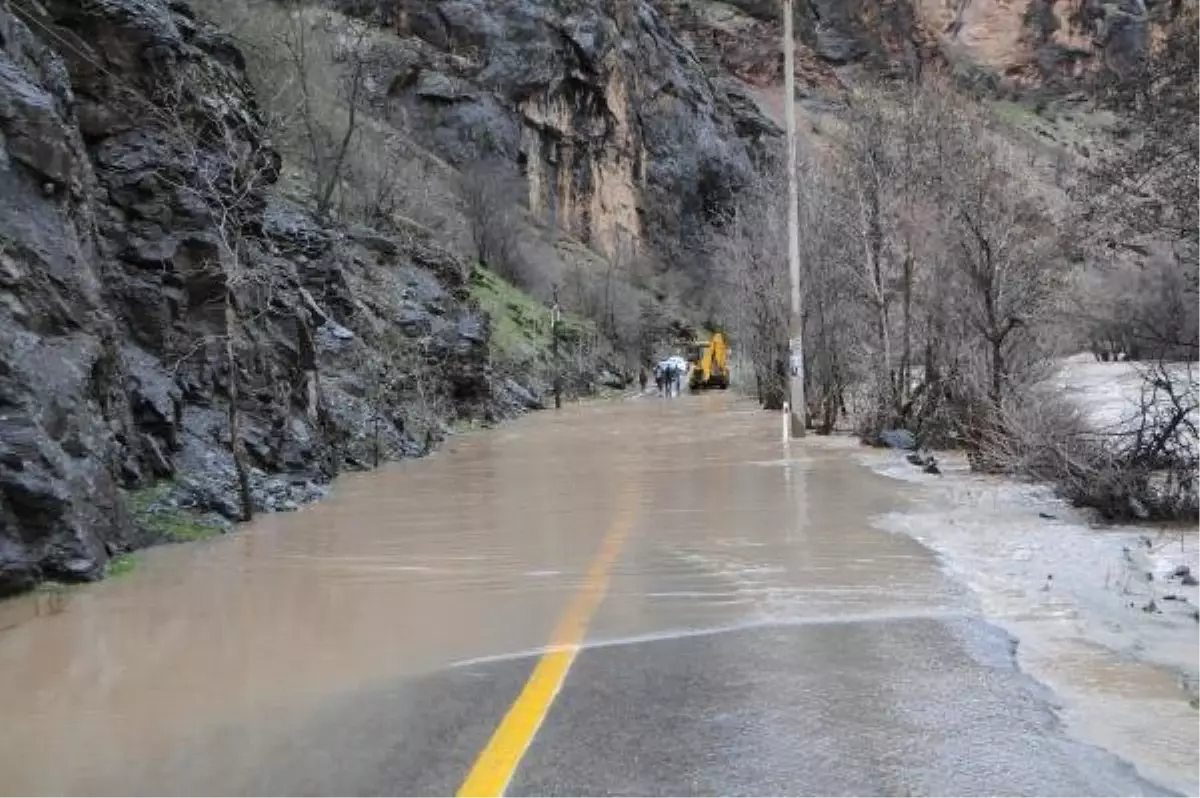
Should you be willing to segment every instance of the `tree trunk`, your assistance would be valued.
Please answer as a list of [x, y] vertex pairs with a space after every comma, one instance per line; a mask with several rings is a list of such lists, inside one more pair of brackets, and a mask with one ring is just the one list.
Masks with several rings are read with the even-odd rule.
[[239, 406], [239, 381], [235, 345], [238, 329], [238, 322], [233, 297], [233, 288], [227, 287], [225, 293], [224, 319], [225, 323], [225, 344], [227, 363], [229, 374], [229, 404], [228, 423], [232, 456], [238, 481], [242, 516], [241, 520], [245, 522], [252, 520], [253, 514], [253, 505], [248, 468], [245, 459], [245, 452], [240, 433], [241, 417]]
[[553, 304], [551, 323], [552, 351], [552, 359], [554, 371], [553, 382], [554, 405], [557, 410], [562, 408], [562, 369], [559, 357], [559, 342], [558, 323], [559, 319], [558, 290], [556, 286], [553, 290]]
[[909, 396], [911, 381], [909, 373], [911, 361], [911, 311], [914, 268], [914, 261], [911, 252], [906, 252], [903, 265], [902, 306], [902, 349], [899, 369], [898, 384], [895, 398], [897, 415], [903, 417], [902, 409], [908, 400]]
[[1000, 410], [1003, 393], [1003, 383], [1005, 375], [1005, 366], [1003, 358], [1003, 337], [996, 335], [991, 338], [991, 376], [990, 399], [994, 409], [998, 412]]

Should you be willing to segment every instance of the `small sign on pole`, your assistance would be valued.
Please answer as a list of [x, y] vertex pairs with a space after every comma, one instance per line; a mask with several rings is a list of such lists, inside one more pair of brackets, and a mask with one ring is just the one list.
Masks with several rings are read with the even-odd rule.
[[789, 351], [790, 371], [791, 377], [803, 377], [803, 356], [802, 343], [800, 338], [794, 338], [790, 340]]

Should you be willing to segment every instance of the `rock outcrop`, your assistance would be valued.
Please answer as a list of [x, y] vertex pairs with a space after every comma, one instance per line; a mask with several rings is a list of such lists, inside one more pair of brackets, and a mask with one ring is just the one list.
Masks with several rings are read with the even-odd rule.
[[421, 135], [424, 143], [455, 165], [469, 169], [473, 160], [497, 157], [518, 164], [527, 180], [530, 209], [607, 255], [626, 245], [648, 245], [660, 254], [680, 256], [703, 222], [725, 208], [747, 176], [757, 148], [781, 132], [741, 92], [736, 82], [713, 76], [678, 37], [657, 5], [649, 0], [614, 0], [584, 4], [559, 0], [521, 0], [509, 3], [465, 0], [407, 2], [339, 0], [340, 9], [396, 31], [404, 45], [377, 65], [372, 84], [387, 89], [386, 105]]
[[50, 0], [41, 4], [0, 2], [0, 595], [27, 588], [41, 579], [95, 579], [113, 555], [154, 541], [155, 533], [130, 512], [129, 491], [168, 485], [160, 505], [235, 519], [240, 513], [230, 435], [229, 397], [235, 386], [253, 503], [258, 510], [289, 509], [315, 497], [337, 471], [427, 451], [454, 418], [500, 417], [529, 402], [490, 374], [487, 319], [468, 303], [467, 266], [428, 240], [390, 238], [370, 229], [331, 229], [271, 189], [278, 165], [243, 73], [242, 55], [227, 37], [196, 19], [185, 3], [163, 0]]
[[[1133, 0], [797, 0], [794, 7], [797, 40], [797, 77], [800, 90], [837, 88], [841, 80], [837, 71], [841, 67], [866, 67], [869, 75], [912, 75], [931, 63], [955, 72], [960, 80], [994, 90], [1075, 89], [1102, 68], [1128, 66], [1141, 56], [1180, 8], [1180, 3]], [[710, 63], [760, 87], [782, 83], [780, 4], [763, 0], [661, 0], [678, 31]]]

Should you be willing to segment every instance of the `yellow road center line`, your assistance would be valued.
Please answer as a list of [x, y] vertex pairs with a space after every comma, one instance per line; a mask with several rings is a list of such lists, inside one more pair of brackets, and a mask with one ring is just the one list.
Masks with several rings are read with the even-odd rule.
[[633, 525], [634, 513], [623, 503], [585, 574], [583, 583], [560, 619], [548, 644], [549, 651], [541, 656], [524, 687], [479, 755], [457, 793], [460, 798], [481, 798], [485, 796], [501, 796], [507, 788], [521, 759], [551, 707], [579, 650], [588, 625], [607, 590], [610, 572]]

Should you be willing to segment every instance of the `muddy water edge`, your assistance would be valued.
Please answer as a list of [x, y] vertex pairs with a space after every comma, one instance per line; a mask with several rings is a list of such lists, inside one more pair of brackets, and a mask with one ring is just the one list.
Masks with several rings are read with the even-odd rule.
[[872, 522], [907, 506], [902, 485], [872, 473], [845, 453], [806, 446], [783, 449], [777, 419], [729, 396], [708, 395], [671, 401], [649, 399], [594, 404], [528, 417], [496, 430], [461, 436], [433, 457], [341, 479], [329, 499], [295, 514], [268, 516], [221, 539], [144, 551], [138, 569], [119, 578], [50, 596], [34, 594], [0, 606], [0, 659], [0, 793], [240, 793], [286, 782], [285, 760], [352, 778], [355, 761], [326, 750], [304, 750], [280, 759], [281, 745], [326, 709], [379, 689], [420, 691], [423, 678], [460, 664], [541, 651], [618, 515], [636, 518], [585, 639], [594, 646], [777, 625], [824, 623], [938, 623], [975, 614], [975, 598], [913, 537], [885, 532]]

